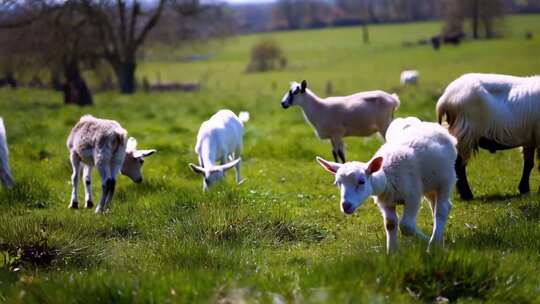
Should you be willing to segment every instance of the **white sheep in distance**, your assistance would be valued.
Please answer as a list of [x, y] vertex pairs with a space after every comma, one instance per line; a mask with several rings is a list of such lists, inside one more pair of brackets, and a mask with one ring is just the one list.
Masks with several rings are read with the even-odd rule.
[[235, 167], [237, 183], [241, 183], [241, 177], [240, 168], [243, 143], [243, 137], [244, 123], [249, 120], [249, 113], [245, 112], [241, 112], [238, 116], [229, 110], [221, 110], [216, 113], [208, 120], [202, 123], [197, 136], [197, 142], [195, 147], [195, 151], [198, 155], [199, 161], [199, 166], [191, 163], [189, 165], [194, 172], [203, 176], [203, 190], [207, 190], [211, 186], [217, 182], [223, 180], [225, 171]]
[[400, 82], [402, 85], [413, 84], [417, 84], [419, 77], [419, 72], [416, 70], [405, 70], [401, 72], [400, 78]]
[[399, 227], [403, 235], [413, 235], [426, 238], [416, 227], [416, 220], [423, 195], [429, 201], [433, 214], [434, 224], [428, 250], [435, 244], [443, 244], [444, 229], [451, 207], [450, 199], [455, 179], [454, 165], [457, 153], [455, 148], [456, 139], [450, 135], [446, 129], [435, 123], [422, 122], [416, 118], [411, 117], [406, 119], [396, 118], [389, 127], [387, 134], [387, 141], [375, 154], [369, 163], [353, 162], [342, 164], [327, 161], [317, 156], [317, 161], [328, 171], [335, 174], [335, 184], [340, 188], [341, 196], [341, 211], [347, 214], [351, 214], [364, 203], [369, 196], [374, 196], [376, 203], [383, 214], [387, 240], [387, 251], [391, 252], [397, 250], [397, 231], [398, 217], [396, 211], [396, 204], [404, 204], [403, 216], [399, 222]]
[[378, 131], [384, 139], [387, 128], [393, 118], [393, 114], [400, 104], [398, 96], [381, 91], [370, 91], [357, 93], [349, 96], [320, 98], [307, 88], [307, 83], [304, 79], [301, 84], [292, 81], [290, 89], [283, 98], [281, 104], [284, 110], [296, 104], [302, 108], [306, 121], [314, 128], [317, 136], [321, 139], [330, 139], [333, 148], [332, 153], [335, 161], [338, 162], [338, 156], [344, 164], [345, 162], [344, 144], [342, 138], [348, 136], [369, 136]]
[[102, 180], [102, 195], [95, 211], [99, 213], [104, 211], [105, 206], [111, 202], [114, 194], [117, 174], [121, 172], [137, 183], [142, 183], [142, 175], [141, 170], [144, 162], [144, 158], [155, 153], [156, 149], [146, 150], [136, 150], [137, 142], [133, 137], [127, 138], [127, 131], [121, 127], [117, 121], [96, 118], [90, 115], [84, 115], [72, 129], [67, 141], [73, 173], [71, 178], [72, 186], [72, 192], [69, 208], [78, 208], [77, 192], [79, 177], [82, 165], [85, 193], [86, 208], [93, 208], [91, 185], [91, 169], [96, 166]]
[[534, 150], [540, 146], [540, 76], [528, 77], [518, 77], [494, 74], [465, 74], [449, 84], [442, 96], [438, 100], [436, 108], [439, 124], [445, 116], [450, 132], [458, 139], [457, 147], [459, 155], [456, 162], [457, 188], [462, 199], [472, 199], [473, 195], [468, 183], [466, 173], [466, 165], [473, 153], [482, 148], [493, 152], [518, 147], [523, 147], [524, 166], [519, 186], [520, 194], [529, 192], [529, 177], [534, 165]]
[[8, 151], [6, 132], [3, 119], [0, 117], [0, 179], [4, 186], [8, 188], [13, 187], [14, 183], [9, 164], [9, 149]]

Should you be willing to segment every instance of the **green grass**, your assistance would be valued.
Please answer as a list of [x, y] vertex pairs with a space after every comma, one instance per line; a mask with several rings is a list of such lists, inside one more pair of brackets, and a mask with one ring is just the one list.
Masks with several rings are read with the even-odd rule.
[[[470, 183], [478, 199], [466, 203], [453, 196], [454, 207], [447, 226], [445, 249], [428, 254], [424, 242], [400, 236], [400, 253], [389, 257], [385, 253], [385, 237], [380, 213], [371, 202], [349, 217], [340, 213], [337, 192], [330, 177], [314, 161], [315, 154], [330, 158], [330, 143], [317, 140], [297, 108], [282, 110], [279, 103], [291, 80], [307, 79], [314, 91], [323, 94], [326, 82], [331, 80], [338, 95], [372, 88], [400, 92], [402, 103], [397, 116], [413, 115], [434, 121], [434, 106], [442, 88], [460, 74], [472, 71], [528, 75], [540, 72], [540, 16], [508, 17], [505, 39], [464, 43], [458, 47], [443, 47], [438, 53], [427, 47], [402, 48], [401, 42], [426, 37], [440, 29], [437, 23], [400, 24], [371, 27], [372, 44], [363, 45], [359, 28], [289, 32], [242, 36], [212, 46], [210, 60], [191, 63], [170, 61], [141, 63], [138, 74], [170, 81], [202, 81], [203, 89], [196, 93], [138, 93], [128, 97], [109, 92], [96, 95], [96, 106], [87, 108], [61, 106], [61, 96], [50, 91], [0, 90], [0, 112], [5, 120], [11, 152], [11, 167], [18, 184], [11, 190], [0, 189], [0, 302], [18, 303], [99, 302], [139, 303], [144, 302], [302, 302], [431, 303], [439, 296], [462, 303], [489, 302], [539, 303], [540, 297], [540, 195], [517, 196], [522, 161], [518, 150], [492, 154], [481, 152], [470, 164]], [[120, 176], [112, 212], [99, 216], [88, 210], [68, 210], [70, 169], [65, 141], [72, 125], [85, 113], [118, 120], [142, 146], [160, 150], [144, 164], [145, 182], [139, 186]], [[201, 191], [201, 180], [191, 172], [186, 164], [197, 161], [193, 149], [199, 124], [219, 108], [250, 111], [252, 119], [246, 126], [243, 174], [247, 181], [240, 186], [234, 185], [232, 173], [227, 176], [226, 184], [205, 195]], [[268, 35], [282, 45], [291, 65], [286, 70], [259, 74], [244, 74], [251, 46]], [[347, 138], [348, 159], [368, 160], [382, 142], [376, 136], [369, 138]], [[421, 79], [418, 87], [402, 89], [398, 86], [399, 72], [406, 67], [420, 69]], [[420, 229], [428, 233], [432, 226], [429, 208], [424, 204], [418, 220]], [[540, 184], [540, 175], [534, 170], [530, 183], [535, 190]], [[99, 177], [94, 173], [94, 194], [99, 197]], [[524, 31], [531, 30], [535, 37], [531, 42], [524, 39]]]

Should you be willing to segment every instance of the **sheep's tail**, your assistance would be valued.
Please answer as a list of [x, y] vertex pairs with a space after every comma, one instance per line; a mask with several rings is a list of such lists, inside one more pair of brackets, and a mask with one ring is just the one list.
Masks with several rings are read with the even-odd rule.
[[245, 111], [243, 111], [238, 114], [239, 119], [242, 123], [246, 123], [248, 120], [249, 122], [250, 116], [249, 112]]
[[0, 116], [0, 160], [1, 158], [0, 167], [0, 178], [3, 184], [8, 187], [12, 187], [14, 185], [14, 181], [11, 173], [8, 161], [9, 154], [7, 144], [6, 133], [3, 120]]
[[392, 93], [391, 96], [393, 97], [394, 105], [393, 103], [394, 107], [394, 111], [398, 109], [400, 105], [400, 101], [399, 97], [396, 93]]

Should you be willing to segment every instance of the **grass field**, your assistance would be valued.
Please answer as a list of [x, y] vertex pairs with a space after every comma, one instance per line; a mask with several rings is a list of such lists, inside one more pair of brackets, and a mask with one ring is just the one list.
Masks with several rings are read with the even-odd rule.
[[[101, 302], [136, 303], [232, 302], [315, 303], [337, 302], [394, 303], [434, 302], [438, 296], [462, 303], [489, 302], [540, 303], [540, 194], [517, 195], [522, 162], [518, 149], [496, 154], [481, 152], [469, 166], [471, 186], [478, 199], [466, 203], [454, 195], [454, 205], [446, 230], [446, 248], [428, 255], [425, 242], [400, 236], [400, 254], [387, 256], [381, 215], [374, 204], [368, 203], [350, 217], [340, 213], [337, 192], [330, 177], [314, 161], [315, 155], [331, 158], [330, 143], [317, 140], [297, 108], [282, 110], [279, 103], [291, 80], [307, 79], [314, 91], [323, 95], [326, 82], [331, 80], [337, 95], [378, 88], [400, 93], [402, 104], [396, 115], [435, 120], [434, 105], [441, 91], [452, 79], [465, 72], [492, 72], [527, 75], [540, 73], [540, 15], [506, 18], [507, 38], [490, 41], [468, 42], [458, 47], [443, 47], [438, 53], [427, 47], [402, 48], [401, 42], [426, 37], [440, 29], [439, 23], [400, 24], [370, 27], [372, 44], [363, 45], [359, 28], [288, 32], [236, 37], [216, 45], [209, 60], [190, 63], [170, 61], [142, 62], [138, 74], [173, 81], [202, 81], [203, 89], [196, 93], [138, 93], [128, 97], [109, 92], [96, 95], [96, 106], [85, 108], [61, 105], [61, 96], [53, 92], [29, 90], [0, 90], [0, 115], [4, 117], [11, 151], [11, 165], [17, 184], [14, 189], [0, 191], [0, 302], [19, 303]], [[97, 216], [90, 210], [68, 210], [71, 171], [65, 141], [72, 126], [85, 113], [118, 120], [142, 146], [160, 150], [144, 164], [145, 182], [139, 186], [120, 176], [111, 212]], [[250, 111], [251, 119], [246, 126], [243, 174], [247, 182], [237, 187], [229, 173], [226, 184], [205, 195], [201, 191], [201, 181], [186, 165], [197, 160], [193, 148], [199, 124], [220, 108]], [[281, 43], [291, 65], [287, 70], [257, 74], [244, 74], [251, 46], [267, 35]], [[348, 159], [368, 160], [382, 142], [379, 137], [346, 139]], [[398, 87], [399, 72], [408, 66], [422, 72], [419, 86], [405, 89]], [[432, 221], [427, 203], [419, 215], [419, 227], [426, 232], [431, 231]], [[540, 185], [540, 174], [535, 169], [530, 182], [534, 190]], [[94, 173], [94, 194], [100, 197], [99, 177]], [[524, 40], [526, 29], [534, 32], [534, 40]]]

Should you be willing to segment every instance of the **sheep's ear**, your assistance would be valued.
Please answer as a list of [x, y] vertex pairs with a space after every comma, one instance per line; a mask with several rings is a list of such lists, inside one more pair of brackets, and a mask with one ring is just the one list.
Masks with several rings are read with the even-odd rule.
[[150, 149], [146, 150], [138, 150], [134, 152], [134, 157], [144, 157], [142, 158], [149, 156], [153, 154], [158, 151], [155, 149]]
[[301, 83], [301, 92], [304, 93], [306, 92], [307, 86], [307, 81], [305, 80], [304, 79]]
[[127, 144], [126, 151], [136, 151], [137, 141], [134, 137], [130, 137], [128, 140]]
[[197, 173], [198, 174], [203, 174], [204, 176], [205, 172], [205, 169], [192, 163], [190, 163], [189, 166], [193, 172]]
[[368, 174], [372, 174], [380, 170], [382, 166], [383, 162], [383, 157], [378, 156], [369, 163], [366, 173]]
[[212, 171], [226, 171], [232, 168], [236, 165], [241, 161], [241, 158], [237, 158], [237, 159], [225, 164], [213, 167], [212, 166]]
[[323, 159], [323, 158], [317, 156], [316, 159], [319, 164], [326, 170], [331, 173], [335, 174], [337, 171], [341, 166], [341, 164], [333, 162], [328, 161]]

